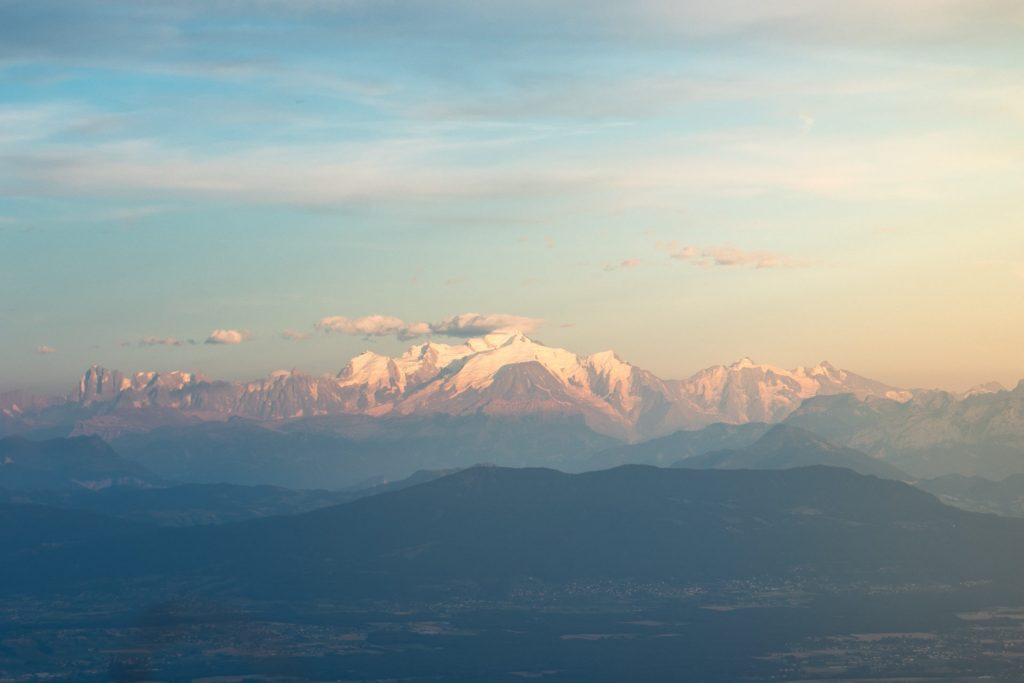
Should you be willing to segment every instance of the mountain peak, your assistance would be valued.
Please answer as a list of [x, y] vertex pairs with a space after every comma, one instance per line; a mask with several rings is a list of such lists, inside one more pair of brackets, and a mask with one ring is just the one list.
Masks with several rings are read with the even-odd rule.
[[[96, 366], [89, 368], [67, 400], [83, 407], [103, 403], [122, 418], [132, 410], [154, 406], [194, 413], [196, 417], [237, 415], [260, 419], [288, 419], [312, 415], [463, 414], [484, 410], [506, 414], [576, 413], [598, 432], [631, 438], [658, 436], [680, 429], [696, 429], [711, 423], [778, 422], [792, 414], [807, 398], [823, 394], [852, 394], [860, 398], [871, 396], [900, 397], [911, 394], [836, 368], [825, 360], [817, 366], [788, 370], [756, 362], [747, 355], [730, 365], [716, 365], [679, 380], [664, 380], [623, 360], [611, 349], [584, 356], [531, 339], [522, 329], [504, 329], [446, 344], [426, 339], [393, 357], [369, 349], [354, 357], [336, 375], [314, 377], [280, 369], [263, 380], [245, 383], [210, 382], [198, 374], [175, 372], [126, 374]], [[8, 406], [3, 405], [5, 419], [24, 419]], [[138, 416], [140, 426], [156, 417]], [[93, 407], [85, 420], [92, 420], [98, 409]]]
[[495, 348], [516, 344], [524, 344], [529, 343], [536, 344], [538, 343], [525, 335], [521, 330], [500, 330], [484, 335], [483, 339], [489, 345]]

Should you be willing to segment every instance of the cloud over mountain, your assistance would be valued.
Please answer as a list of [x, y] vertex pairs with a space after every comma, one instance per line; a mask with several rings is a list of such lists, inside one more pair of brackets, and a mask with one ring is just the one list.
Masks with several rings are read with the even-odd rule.
[[540, 319], [507, 314], [491, 314], [465, 313], [447, 318], [438, 323], [430, 324], [430, 332], [456, 337], [472, 337], [487, 334], [492, 332], [515, 329], [524, 332], [531, 332], [535, 330], [544, 322]]
[[395, 336], [401, 339], [407, 339], [429, 333], [431, 327], [426, 323], [419, 322], [409, 323], [393, 316], [375, 314], [356, 318], [351, 318], [339, 315], [325, 317], [316, 323], [315, 327], [326, 332], [335, 332], [348, 335], [369, 337], [376, 336]]
[[408, 322], [396, 317], [377, 314], [355, 318], [337, 315], [325, 317], [316, 323], [315, 327], [326, 332], [335, 332], [349, 335], [369, 337], [376, 336], [393, 336], [404, 340], [432, 334], [454, 337], [468, 338], [506, 330], [517, 330], [528, 332], [535, 330], [544, 322], [540, 319], [502, 313], [484, 314], [470, 312], [448, 317], [436, 323], [418, 322]]

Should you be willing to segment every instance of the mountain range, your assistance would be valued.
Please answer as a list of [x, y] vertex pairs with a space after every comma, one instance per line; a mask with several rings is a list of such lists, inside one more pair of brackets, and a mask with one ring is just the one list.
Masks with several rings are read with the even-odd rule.
[[626, 362], [610, 350], [585, 356], [542, 344], [518, 332], [493, 333], [455, 346], [427, 341], [394, 358], [368, 351], [351, 359], [336, 375], [314, 376], [292, 371], [279, 371], [260, 381], [239, 383], [212, 380], [197, 372], [140, 372], [128, 374], [94, 365], [83, 374], [76, 388], [61, 400], [0, 403], [0, 426], [8, 432], [65, 428], [71, 434], [99, 434], [107, 438], [169, 425], [183, 425], [235, 416], [276, 422], [336, 415], [360, 415], [374, 417], [557, 414], [581, 417], [592, 431], [622, 440], [640, 440], [719, 423], [777, 422], [795, 411], [807, 397], [842, 394], [906, 402], [913, 394], [824, 363], [787, 370], [742, 359], [732, 364], [707, 368], [684, 380], [666, 380]]
[[284, 370], [252, 383], [220, 381], [192, 372], [140, 372], [128, 374], [95, 366], [86, 371], [72, 390], [62, 397], [40, 398], [16, 392], [0, 393], [0, 436], [15, 434], [35, 439], [80, 435], [100, 435], [120, 453], [166, 479], [203, 483], [268, 484], [298, 488], [344, 488], [375, 477], [401, 478], [418, 469], [446, 469], [484, 462], [513, 466], [547, 466], [576, 471], [636, 462], [666, 466], [690, 456], [749, 447], [774, 424], [784, 423], [818, 436], [836, 447], [853, 449], [919, 479], [954, 474], [1000, 479], [1024, 471], [1024, 382], [1011, 391], [990, 383], [960, 394], [934, 390], [896, 388], [826, 363], [789, 370], [744, 360], [705, 369], [683, 380], [662, 379], [606, 351], [583, 356], [543, 344], [519, 332], [501, 332], [450, 345], [427, 341], [393, 357], [368, 351], [353, 358], [336, 374], [316, 376]]
[[1012, 390], [973, 392], [960, 396], [940, 391], [918, 391], [907, 401], [897, 401], [880, 397], [859, 398], [848, 395], [818, 396], [808, 399], [786, 419], [786, 423], [812, 432], [834, 444], [853, 448], [885, 461], [918, 477], [928, 478], [951, 474], [1001, 479], [1024, 471], [1024, 381]]

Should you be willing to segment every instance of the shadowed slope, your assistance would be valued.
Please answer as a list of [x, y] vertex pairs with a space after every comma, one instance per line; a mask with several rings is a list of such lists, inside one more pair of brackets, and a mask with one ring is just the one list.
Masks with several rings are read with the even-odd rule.
[[[956, 582], [969, 579], [1019, 581], [1019, 567], [1024, 557], [1024, 525], [1020, 521], [973, 514], [946, 507], [932, 496], [902, 483], [861, 476], [844, 469], [817, 467], [777, 471], [708, 471], [630, 466], [573, 476], [543, 469], [472, 468], [428, 483], [305, 514], [216, 527], [170, 530], [53, 552], [29, 566], [5, 562], [0, 576], [7, 591], [68, 589], [115, 580], [165, 577], [199, 586], [215, 581], [219, 590], [275, 597], [331, 595], [355, 598], [405, 595], [428, 596], [441, 591], [504, 593], [518, 581], [530, 579], [556, 583], [580, 579], [661, 580], [687, 583], [735, 578], [809, 576], [829, 581]], [[70, 579], [64, 568], [77, 567]]]

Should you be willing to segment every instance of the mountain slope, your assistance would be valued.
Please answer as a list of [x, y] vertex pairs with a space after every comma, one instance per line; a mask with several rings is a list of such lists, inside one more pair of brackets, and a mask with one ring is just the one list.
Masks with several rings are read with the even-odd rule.
[[155, 477], [143, 467], [120, 456], [108, 445], [96, 436], [88, 436], [33, 441], [19, 437], [0, 438], [0, 488], [15, 490], [96, 489], [119, 485], [145, 486], [154, 483]]
[[780, 424], [773, 427], [756, 441], [743, 449], [713, 451], [678, 461], [674, 466], [701, 469], [786, 469], [819, 465], [847, 468], [864, 475], [871, 475], [889, 479], [908, 480], [909, 476], [891, 465], [850, 448], [838, 447], [804, 430], [785, 424]]
[[37, 557], [52, 554], [55, 549], [71, 546], [87, 547], [104, 539], [132, 537], [144, 533], [147, 527], [130, 521], [79, 510], [63, 510], [43, 505], [0, 503], [0, 557], [9, 562], [23, 562], [29, 573]]
[[918, 392], [910, 401], [900, 402], [874, 397], [859, 401], [849, 396], [820, 396], [808, 400], [785, 421], [789, 424], [808, 430], [836, 444], [851, 447], [884, 460], [916, 476], [930, 478], [952, 473], [998, 479], [1024, 472], [1024, 381], [1013, 390], [973, 394], [964, 398], [941, 391]]
[[[217, 590], [279, 598], [301, 596], [387, 597], [400, 595], [426, 597], [440, 593], [505, 593], [520, 581], [563, 582], [581, 580], [671, 581], [683, 583], [744, 579], [817, 578], [828, 582], [869, 581], [873, 583], [997, 581], [1020, 587], [1019, 565], [1024, 559], [1024, 522], [963, 512], [903, 483], [858, 475], [845, 469], [817, 467], [777, 471], [713, 471], [629, 466], [574, 476], [541, 469], [472, 468], [428, 483], [297, 516], [266, 519], [225, 526], [156, 531], [132, 539], [57, 550], [30, 563], [0, 562], [0, 591], [77, 590], [114, 581], [173, 576], [177, 585], [215, 585]], [[77, 570], [72, 577], [62, 570], [71, 563]]]
[[397, 491], [444, 476], [451, 472], [433, 471], [420, 471], [407, 478], [344, 491], [297, 490], [271, 486], [246, 486], [231, 484], [187, 484], [175, 486], [143, 488], [119, 486], [98, 490], [26, 491], [14, 492], [0, 489], [0, 502], [82, 511], [106, 517], [162, 526], [187, 526], [236, 522], [257, 518], [297, 514], [331, 506], [386, 492]]

